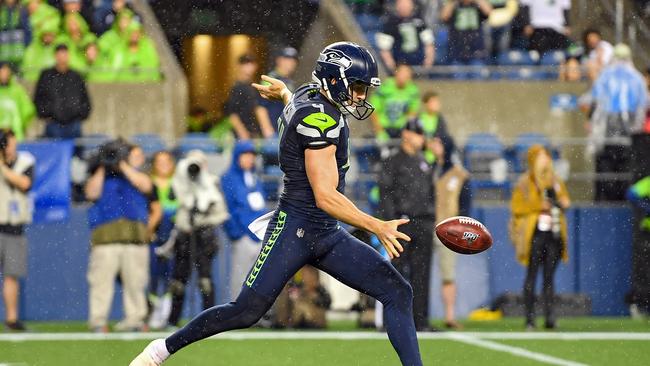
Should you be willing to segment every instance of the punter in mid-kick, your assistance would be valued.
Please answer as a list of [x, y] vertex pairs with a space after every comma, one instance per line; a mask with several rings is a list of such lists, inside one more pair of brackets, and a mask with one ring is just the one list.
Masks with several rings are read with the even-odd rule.
[[375, 234], [391, 257], [399, 256], [403, 249], [397, 239], [409, 241], [409, 237], [396, 229], [408, 220], [383, 221], [362, 212], [342, 194], [349, 165], [349, 129], [346, 115], [350, 114], [358, 119], [366, 119], [374, 109], [367, 101], [369, 87], [380, 86], [376, 61], [369, 51], [355, 43], [339, 42], [328, 46], [320, 53], [313, 76], [314, 83], [301, 86], [292, 95], [279, 80], [266, 78], [270, 86], [254, 85], [264, 97], [283, 100], [286, 105], [279, 121], [280, 148], [279, 153], [280, 165], [284, 175], [284, 191], [267, 227], [263, 247], [236, 300], [204, 311], [179, 330], [167, 338], [153, 341], [131, 362], [130, 366], [159, 366], [170, 356], [189, 344], [225, 331], [249, 327], [256, 323], [269, 309], [287, 281], [305, 264], [309, 264], [329, 274], [346, 285], [376, 298], [384, 305], [385, 326], [390, 340], [404, 366], [422, 366], [412, 312], [412, 288], [389, 262], [369, 246], [354, 238], [338, 224], [338, 220]]

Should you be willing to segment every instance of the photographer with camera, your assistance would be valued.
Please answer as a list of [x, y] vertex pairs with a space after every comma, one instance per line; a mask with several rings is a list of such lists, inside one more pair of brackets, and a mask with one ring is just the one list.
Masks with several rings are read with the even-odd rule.
[[86, 197], [94, 203], [88, 212], [88, 220], [91, 230], [91, 252], [87, 278], [90, 286], [89, 293], [89, 327], [96, 332], [108, 332], [107, 322], [114, 291], [114, 283], [119, 273], [124, 292], [123, 299], [125, 319], [114, 326], [116, 330], [127, 331], [139, 331], [144, 329], [144, 321], [147, 314], [146, 289], [148, 281], [149, 253], [148, 243], [150, 238], [148, 234], [149, 205], [152, 200], [153, 185], [149, 176], [138, 169], [144, 161], [141, 150], [119, 138], [100, 147], [98, 154], [91, 163], [92, 173], [85, 186]]
[[178, 162], [172, 182], [172, 188], [178, 203], [176, 218], [176, 229], [177, 233], [174, 251], [175, 262], [171, 281], [169, 287], [172, 297], [172, 309], [167, 323], [172, 326], [177, 326], [181, 315], [185, 292], [185, 288], [192, 272], [193, 266], [197, 269], [203, 308], [206, 309], [214, 305], [214, 295], [211, 269], [213, 260], [217, 247], [217, 239], [216, 232], [217, 226], [229, 218], [225, 201], [219, 187], [219, 178], [207, 171], [207, 159], [203, 152], [196, 150], [191, 150], [186, 157]]
[[32, 185], [35, 159], [31, 154], [24, 152], [17, 152], [17, 139], [14, 133], [8, 129], [0, 129], [0, 270], [4, 278], [3, 285], [3, 296], [5, 307], [5, 325], [9, 330], [18, 331], [24, 331], [25, 327], [18, 319], [19, 278], [24, 277], [26, 273], [27, 261], [27, 242], [24, 232], [24, 225], [30, 223], [32, 218], [31, 204], [28, 193]]

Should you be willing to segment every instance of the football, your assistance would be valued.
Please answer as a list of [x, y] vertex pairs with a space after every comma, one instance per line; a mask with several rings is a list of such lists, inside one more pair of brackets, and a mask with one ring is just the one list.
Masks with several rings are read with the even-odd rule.
[[492, 244], [492, 236], [486, 227], [479, 221], [469, 217], [461, 216], [456, 216], [445, 220], [436, 225], [435, 232], [437, 236], [446, 247], [455, 252], [463, 254], [474, 254], [482, 252], [488, 249]]

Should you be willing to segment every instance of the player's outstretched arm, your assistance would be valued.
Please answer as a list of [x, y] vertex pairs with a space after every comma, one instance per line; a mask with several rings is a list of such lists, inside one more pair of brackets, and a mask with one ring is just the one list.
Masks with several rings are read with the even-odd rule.
[[338, 183], [338, 171], [335, 158], [336, 146], [331, 145], [325, 148], [315, 150], [311, 149], [305, 150], [305, 160], [306, 172], [315, 197], [317, 206], [336, 219], [348, 224], [375, 234], [385, 248], [391, 258], [398, 257], [404, 249], [397, 239], [411, 241], [407, 235], [397, 230], [399, 226], [409, 221], [405, 219], [386, 221], [380, 220], [361, 211], [346, 197], [336, 190]]
[[263, 84], [253, 83], [251, 84], [259, 93], [265, 99], [282, 101], [286, 105], [290, 100], [292, 95], [291, 91], [287, 88], [285, 83], [278, 79], [273, 78], [266, 75], [261, 75], [261, 79], [268, 84]]

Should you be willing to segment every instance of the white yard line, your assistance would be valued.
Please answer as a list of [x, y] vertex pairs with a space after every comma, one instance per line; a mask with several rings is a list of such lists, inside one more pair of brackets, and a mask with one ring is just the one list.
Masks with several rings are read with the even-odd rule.
[[[489, 340], [629, 340], [650, 341], [650, 333], [606, 332], [593, 333], [588, 332], [474, 332], [438, 332], [434, 333], [418, 333], [419, 339], [440, 339], [457, 340], [461, 337]], [[216, 340], [247, 340], [251, 339], [270, 340], [278, 339], [291, 340], [309, 339], [334, 340], [364, 340], [387, 339], [386, 333], [376, 332], [291, 331], [238, 331], [221, 334], [210, 338]], [[163, 332], [135, 333], [117, 333], [99, 334], [83, 333], [6, 333], [0, 334], [0, 341], [20, 342], [37, 341], [77, 341], [120, 340], [125, 341], [138, 340], [148, 340], [167, 337], [171, 333]]]
[[458, 333], [450, 335], [450, 338], [456, 341], [467, 344], [495, 351], [507, 353], [512, 355], [534, 360], [547, 364], [563, 366], [586, 366], [588, 365], [576, 362], [556, 357], [541, 353], [530, 351], [523, 348], [516, 347], [498, 343], [492, 341], [479, 339], [466, 334]]

